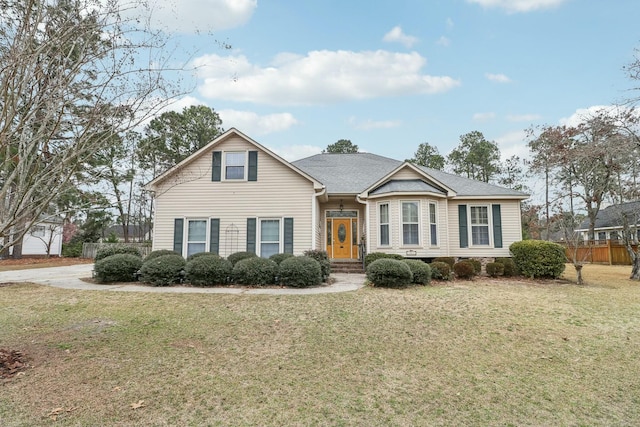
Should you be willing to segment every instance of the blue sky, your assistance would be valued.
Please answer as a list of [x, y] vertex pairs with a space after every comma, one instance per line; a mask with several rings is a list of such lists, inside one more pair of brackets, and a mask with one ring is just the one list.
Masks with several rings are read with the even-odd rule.
[[[514, 154], [526, 156], [525, 130], [533, 125], [556, 125], [570, 121], [590, 109], [611, 104], [628, 96], [632, 83], [621, 69], [633, 59], [634, 49], [640, 46], [640, 31], [636, 30], [640, 4], [638, 0], [383, 0], [372, 1], [213, 0], [155, 0], [155, 18], [176, 33], [175, 42], [189, 52], [197, 51], [191, 60], [198, 66], [193, 92], [173, 105], [174, 110], [190, 104], [206, 104], [220, 113], [225, 129], [235, 127], [289, 160], [313, 155], [338, 139], [349, 139], [362, 150], [402, 160], [411, 157], [420, 143], [428, 142], [445, 155], [458, 145], [460, 135], [477, 130], [498, 144], [505, 158]], [[212, 38], [229, 42], [234, 48], [224, 51], [212, 42]]]

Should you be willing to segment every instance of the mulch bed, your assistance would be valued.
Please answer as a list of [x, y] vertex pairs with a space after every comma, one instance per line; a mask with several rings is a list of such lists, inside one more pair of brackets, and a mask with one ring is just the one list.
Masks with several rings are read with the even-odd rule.
[[2, 349], [0, 347], [0, 379], [4, 379], [12, 377], [18, 373], [28, 368], [27, 358], [22, 352], [14, 350]]

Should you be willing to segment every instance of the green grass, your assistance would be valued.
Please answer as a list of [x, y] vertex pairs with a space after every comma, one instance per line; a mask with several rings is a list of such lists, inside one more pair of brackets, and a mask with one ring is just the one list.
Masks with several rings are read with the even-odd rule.
[[[0, 381], [0, 426], [52, 425], [52, 411], [61, 407], [54, 425], [306, 425], [521, 425], [640, 425], [640, 365], [637, 359], [640, 337], [640, 284], [626, 280], [629, 268], [585, 267], [586, 287], [561, 282], [539, 284], [525, 280], [465, 281], [399, 290], [367, 288], [351, 293], [304, 296], [255, 296], [71, 291], [32, 285], [0, 287], [0, 348], [18, 349], [29, 356], [32, 367], [17, 377]], [[130, 405], [142, 400], [145, 406], [134, 410]]]

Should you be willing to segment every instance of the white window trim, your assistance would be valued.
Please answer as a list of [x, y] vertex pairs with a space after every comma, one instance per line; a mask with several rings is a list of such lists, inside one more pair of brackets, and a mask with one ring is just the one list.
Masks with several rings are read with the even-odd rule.
[[[428, 200], [428, 213], [427, 211], [428, 218], [427, 222], [429, 226], [429, 243], [430, 247], [435, 248], [439, 248], [440, 238], [440, 228], [438, 222], [439, 216], [438, 214], [439, 210], [438, 201]], [[435, 224], [436, 232], [436, 243], [434, 244], [432, 243], [431, 226], [433, 224]], [[430, 215], [431, 205], [433, 205], [435, 210], [435, 223], [431, 223], [431, 217]]]
[[[279, 232], [278, 251], [275, 253], [283, 253], [284, 247], [284, 217], [257, 217], [256, 244], [256, 252], [258, 256], [262, 257], [262, 235], [261, 231], [262, 227], [262, 221], [271, 220], [278, 220]], [[264, 242], [267, 243], [276, 243], [274, 242]]]
[[[469, 247], [486, 248], [494, 248], [493, 236], [492, 211], [490, 204], [474, 204], [467, 206], [468, 237]], [[473, 244], [473, 235], [472, 228], [474, 225], [472, 224], [471, 207], [485, 207], [487, 210], [487, 222], [489, 243], [487, 245], [483, 244]]]
[[[378, 247], [382, 247], [387, 248], [392, 246], [391, 221], [391, 205], [389, 201], [385, 201], [383, 202], [378, 202], [377, 205], [378, 229], [377, 231], [378, 237]], [[381, 241], [381, 226], [386, 224], [388, 228], [388, 237], [389, 241], [388, 244], [383, 244]], [[383, 224], [381, 220], [380, 210], [382, 205], [386, 205], [388, 210], [387, 214], [388, 214], [387, 222]]]
[[31, 235], [38, 238], [42, 238], [46, 237], [47, 231], [45, 226], [43, 225], [37, 225], [33, 226], [30, 232]]
[[[240, 151], [231, 150], [229, 151], [222, 151], [221, 172], [221, 181], [237, 182], [248, 181], [248, 151], [244, 151], [240, 150]], [[227, 166], [226, 163], [227, 154], [244, 154], [243, 179], [238, 178], [236, 179], [233, 178], [229, 179], [227, 178], [226, 169]]]
[[[400, 243], [402, 248], [414, 248], [421, 247], [422, 236], [422, 221], [420, 220], [421, 216], [421, 203], [420, 199], [410, 199], [406, 200], [400, 200], [399, 209], [399, 225]], [[403, 225], [405, 224], [403, 221], [403, 203], [416, 203], [418, 208], [418, 219], [417, 223], [418, 227], [418, 244], [405, 244], [404, 239], [404, 230]], [[409, 224], [415, 224], [413, 223], [406, 223]]]
[[208, 252], [210, 245], [210, 218], [198, 217], [190, 217], [185, 219], [183, 229], [183, 253], [182, 255], [185, 259], [188, 255], [188, 247], [189, 243], [202, 243], [202, 241], [189, 242], [189, 223], [192, 221], [205, 221], [205, 251], [203, 252]]

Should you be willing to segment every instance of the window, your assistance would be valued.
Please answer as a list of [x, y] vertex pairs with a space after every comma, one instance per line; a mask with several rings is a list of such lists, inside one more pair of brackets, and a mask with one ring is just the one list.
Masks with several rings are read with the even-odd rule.
[[606, 241], [606, 232], [598, 232], [598, 240], [601, 241]]
[[380, 230], [379, 233], [379, 246], [387, 246], [390, 244], [389, 223], [389, 203], [379, 204], [379, 226]]
[[402, 202], [402, 221], [403, 241], [403, 245], [419, 245], [419, 213], [418, 202]]
[[487, 246], [490, 244], [489, 235], [489, 229], [488, 206], [471, 206], [470, 209], [471, 223], [472, 245], [483, 245]]
[[45, 237], [45, 226], [39, 226], [39, 225], [33, 227], [30, 234], [35, 237]]
[[620, 236], [618, 232], [617, 231], [613, 231], [611, 232], [610, 233], [610, 240], [620, 240]]
[[280, 252], [280, 219], [264, 219], [260, 221], [260, 256], [264, 258], [268, 258], [272, 255], [276, 254]]
[[225, 180], [245, 180], [245, 172], [246, 152], [225, 152]]
[[437, 224], [436, 207], [436, 203], [429, 203], [429, 212], [430, 234], [430, 242], [432, 246], [437, 246], [438, 243], [437, 238]]
[[207, 225], [207, 220], [188, 220], [187, 241], [187, 256], [197, 253], [206, 251]]

